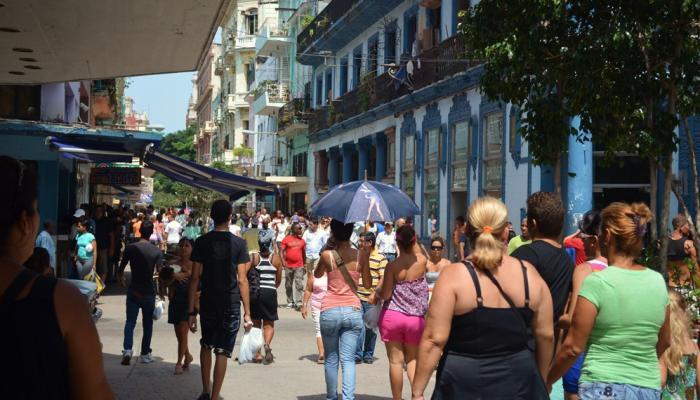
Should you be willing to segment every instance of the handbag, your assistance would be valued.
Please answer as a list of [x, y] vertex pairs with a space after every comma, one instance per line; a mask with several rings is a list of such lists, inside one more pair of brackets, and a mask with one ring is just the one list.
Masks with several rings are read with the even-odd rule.
[[164, 311], [164, 301], [159, 299], [157, 299], [155, 303], [153, 314], [152, 316], [153, 320], [159, 320], [161, 317]]
[[105, 289], [105, 285], [101, 278], [99, 276], [94, 270], [91, 270], [91, 272], [84, 276], [82, 280], [93, 282], [96, 284], [96, 291], [97, 295], [101, 294], [101, 292]]

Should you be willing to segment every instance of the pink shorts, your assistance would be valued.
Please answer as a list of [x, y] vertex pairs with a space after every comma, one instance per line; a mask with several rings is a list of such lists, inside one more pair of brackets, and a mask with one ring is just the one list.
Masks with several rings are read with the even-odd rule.
[[380, 315], [378, 327], [381, 335], [381, 340], [384, 342], [395, 341], [411, 345], [419, 345], [425, 324], [425, 319], [421, 316], [410, 316], [394, 310], [383, 309]]

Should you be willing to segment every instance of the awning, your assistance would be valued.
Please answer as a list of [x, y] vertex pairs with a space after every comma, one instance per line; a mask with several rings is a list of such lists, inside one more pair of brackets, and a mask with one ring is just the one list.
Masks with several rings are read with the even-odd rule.
[[146, 166], [161, 173], [170, 178], [185, 184], [202, 189], [217, 191], [228, 196], [231, 201], [236, 200], [247, 195], [251, 192], [261, 195], [274, 194], [276, 189], [275, 185], [247, 177], [240, 176], [204, 166], [175, 156], [149, 146], [143, 160]]
[[96, 163], [131, 162], [134, 154], [126, 149], [122, 143], [110, 142], [102, 142], [64, 138], [59, 138], [51, 136], [46, 138], [46, 144], [53, 150], [57, 151], [67, 158]]

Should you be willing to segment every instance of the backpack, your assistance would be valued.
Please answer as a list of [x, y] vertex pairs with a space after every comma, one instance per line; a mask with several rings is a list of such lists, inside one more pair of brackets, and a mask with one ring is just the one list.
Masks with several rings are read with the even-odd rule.
[[251, 267], [247, 273], [247, 277], [249, 285], [250, 297], [251, 300], [259, 299], [261, 295], [260, 280], [260, 272], [255, 266], [251, 266]]

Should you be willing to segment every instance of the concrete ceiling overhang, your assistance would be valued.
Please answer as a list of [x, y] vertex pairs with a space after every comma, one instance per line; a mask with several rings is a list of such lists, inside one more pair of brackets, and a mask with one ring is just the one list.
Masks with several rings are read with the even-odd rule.
[[195, 70], [207, 55], [224, 10], [226, 0], [0, 0], [0, 84], [27, 84], [109, 78]]

